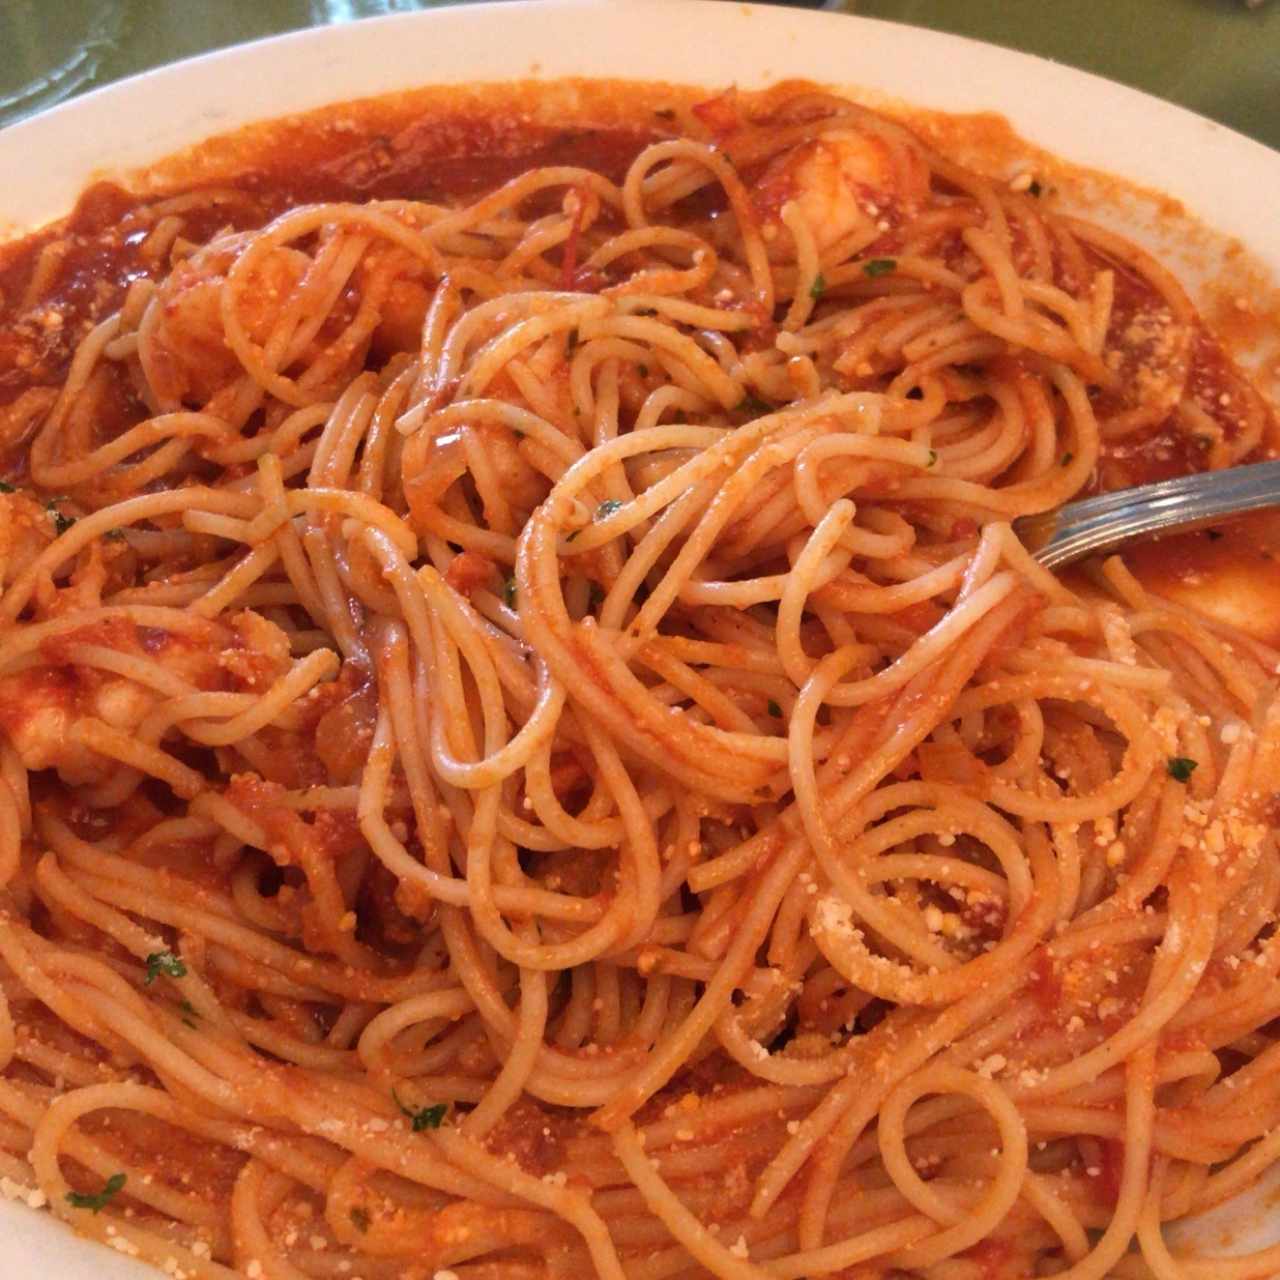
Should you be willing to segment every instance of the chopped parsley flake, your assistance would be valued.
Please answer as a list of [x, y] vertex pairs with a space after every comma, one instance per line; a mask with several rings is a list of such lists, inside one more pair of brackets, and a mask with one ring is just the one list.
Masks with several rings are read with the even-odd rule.
[[183, 961], [173, 953], [168, 951], [149, 954], [146, 958], [146, 976], [145, 981], [148, 986], [159, 976], [163, 974], [172, 978], [181, 978], [187, 976], [187, 969]]
[[65, 1199], [74, 1208], [91, 1210], [95, 1215], [105, 1208], [126, 1183], [126, 1176], [122, 1171], [109, 1177], [100, 1192], [88, 1194], [73, 1191], [66, 1194]]
[[0, 481], [0, 493], [7, 494], [11, 494], [17, 491], [15, 486], [5, 481]]
[[812, 299], [817, 300], [821, 298], [826, 290], [827, 286], [824, 275], [820, 273], [815, 276], [810, 289], [810, 295]]
[[607, 499], [599, 504], [596, 510], [594, 518], [597, 521], [606, 519], [622, 508], [623, 504], [620, 500], [612, 499]]
[[897, 268], [897, 260], [888, 258], [870, 260], [864, 264], [864, 272], [869, 278], [874, 278], [894, 272]]
[[66, 499], [62, 498], [55, 498], [46, 502], [45, 507], [53, 521], [56, 535], [60, 536], [73, 526], [75, 519], [66, 515], [57, 507], [57, 503]]
[[517, 586], [514, 576], [505, 579], [503, 589], [503, 598], [506, 605], [510, 608], [515, 608], [517, 597]]
[[1169, 775], [1177, 781], [1183, 783], [1187, 782], [1198, 765], [1198, 761], [1185, 757], [1170, 757], [1167, 762], [1167, 770]]
[[448, 1103], [441, 1103], [419, 1109], [415, 1109], [405, 1106], [393, 1088], [392, 1096], [401, 1112], [410, 1119], [412, 1131], [416, 1133], [428, 1129], [438, 1129], [441, 1124], [448, 1109]]

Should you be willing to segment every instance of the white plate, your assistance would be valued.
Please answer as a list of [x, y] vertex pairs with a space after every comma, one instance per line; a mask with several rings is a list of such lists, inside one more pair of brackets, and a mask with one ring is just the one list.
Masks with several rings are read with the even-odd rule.
[[[787, 76], [867, 89], [926, 108], [955, 112], [998, 111], [1027, 139], [1077, 164], [1108, 171], [1172, 195], [1209, 226], [1244, 243], [1255, 259], [1280, 277], [1280, 155], [1221, 126], [1122, 86], [1048, 61], [972, 41], [881, 21], [716, 0], [540, 0], [536, 3], [485, 4], [408, 14], [283, 36], [181, 63], [102, 89], [0, 133], [0, 172], [12, 176], [0, 191], [0, 230], [11, 233], [63, 215], [92, 177], [145, 165], [194, 142], [251, 122], [340, 101], [424, 85], [534, 77], [589, 76], [656, 80], [695, 85], [759, 87]], [[0, 1202], [0, 1276], [48, 1276], [63, 1280], [146, 1280], [158, 1273], [81, 1241], [43, 1215]], [[1253, 1249], [1280, 1236], [1277, 1229], [1247, 1240]], [[1238, 1234], [1231, 1253], [1247, 1245]]]

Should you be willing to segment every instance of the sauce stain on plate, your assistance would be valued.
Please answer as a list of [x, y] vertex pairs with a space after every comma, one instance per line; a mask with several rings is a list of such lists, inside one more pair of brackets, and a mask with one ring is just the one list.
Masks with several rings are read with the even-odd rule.
[[1148, 590], [1187, 607], [1196, 609], [1271, 645], [1280, 645], [1280, 511], [1262, 511], [1210, 530], [1176, 535], [1125, 549], [1125, 560]]

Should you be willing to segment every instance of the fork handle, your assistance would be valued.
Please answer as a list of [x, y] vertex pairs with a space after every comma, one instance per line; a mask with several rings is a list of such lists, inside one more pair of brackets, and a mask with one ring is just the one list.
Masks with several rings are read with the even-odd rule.
[[1215, 471], [1195, 473], [1085, 499], [1042, 514], [1016, 518], [1013, 529], [1039, 562], [1051, 569], [1061, 568], [1085, 557], [1114, 549], [1125, 542], [1157, 534], [1199, 528], [1259, 509], [1280, 506], [1280, 459]]

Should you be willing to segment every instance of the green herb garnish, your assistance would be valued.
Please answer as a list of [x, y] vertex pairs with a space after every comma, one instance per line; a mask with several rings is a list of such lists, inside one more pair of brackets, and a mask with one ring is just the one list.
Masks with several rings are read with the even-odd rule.
[[145, 981], [148, 986], [159, 976], [163, 974], [172, 978], [181, 978], [187, 976], [187, 969], [183, 961], [173, 953], [168, 951], [149, 954], [146, 958], [146, 976]]
[[5, 481], [0, 481], [0, 493], [7, 494], [11, 494], [17, 491], [15, 486]]
[[187, 1026], [192, 1029], [197, 1029], [197, 1025], [196, 1020], [199, 1016], [197, 1011], [189, 1000], [184, 999], [180, 1002], [179, 1007], [183, 1015], [181, 1021]]
[[448, 1103], [441, 1103], [419, 1109], [408, 1108], [401, 1100], [393, 1088], [392, 1096], [401, 1112], [410, 1119], [412, 1132], [420, 1132], [426, 1129], [439, 1129], [448, 1109]]
[[506, 605], [510, 608], [515, 608], [517, 596], [517, 586], [514, 576], [505, 579], [503, 589], [503, 598]]
[[819, 272], [815, 277], [810, 288], [810, 297], [815, 300], [821, 299], [826, 290], [827, 286], [824, 275]]
[[874, 278], [894, 272], [897, 268], [897, 260], [888, 258], [868, 260], [864, 265], [864, 272], [869, 278]]
[[594, 515], [594, 519], [598, 521], [606, 519], [622, 508], [623, 504], [620, 500], [612, 499], [607, 499], [599, 504]]
[[112, 1175], [106, 1182], [100, 1192], [88, 1194], [73, 1191], [66, 1194], [65, 1199], [72, 1207], [91, 1210], [95, 1215], [105, 1208], [126, 1183], [126, 1175], [121, 1172]]
[[64, 500], [64, 498], [55, 498], [45, 502], [45, 507], [53, 521], [56, 535], [60, 536], [73, 526], [75, 519], [66, 515], [57, 507], [57, 503]]
[[1198, 761], [1185, 757], [1172, 757], [1167, 760], [1167, 770], [1169, 775], [1177, 781], [1183, 783], [1187, 782], [1198, 765]]

